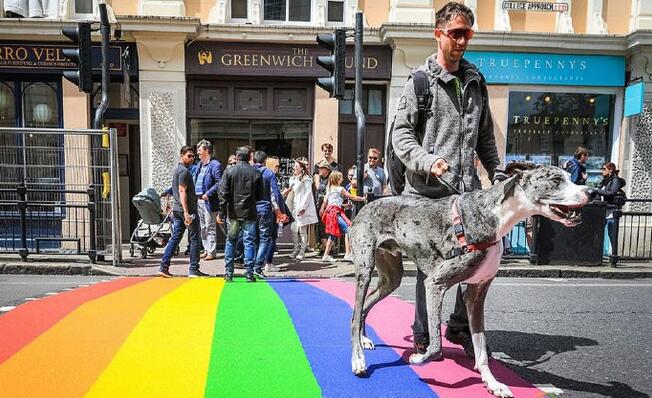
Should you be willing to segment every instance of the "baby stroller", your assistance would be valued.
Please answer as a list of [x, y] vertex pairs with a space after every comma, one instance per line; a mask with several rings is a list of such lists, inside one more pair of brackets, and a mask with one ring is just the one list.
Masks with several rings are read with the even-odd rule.
[[[133, 258], [137, 246], [140, 253], [141, 258], [146, 258], [148, 253], [153, 254], [157, 248], [161, 248], [166, 246], [172, 234], [172, 229], [170, 221], [170, 211], [162, 212], [160, 197], [154, 188], [150, 187], [140, 192], [132, 198], [132, 202], [138, 211], [141, 218], [133, 232], [130, 239], [130, 254]], [[178, 246], [175, 250], [174, 255], [178, 255]]]

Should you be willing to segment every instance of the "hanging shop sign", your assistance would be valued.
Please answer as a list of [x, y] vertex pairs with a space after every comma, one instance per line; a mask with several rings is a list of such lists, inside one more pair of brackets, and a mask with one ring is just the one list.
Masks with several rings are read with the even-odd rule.
[[468, 51], [464, 54], [466, 59], [478, 66], [488, 83], [499, 84], [503, 83], [516, 84], [600, 86], [605, 87], [611, 86], [620, 87], [625, 86], [625, 59], [621, 56], [528, 53]]
[[624, 116], [631, 116], [639, 114], [642, 112], [644, 100], [645, 90], [645, 83], [641, 81], [641, 82], [634, 84], [628, 86], [625, 91], [624, 108]]
[[516, 1], [503, 1], [501, 6], [504, 11], [521, 11], [552, 12], [569, 12], [569, 7], [568, 3], [560, 3], [538, 2]]
[[[316, 56], [328, 55], [326, 50], [315, 45], [260, 44], [252, 43], [208, 42], [193, 42], [186, 48], [186, 72], [191, 75], [234, 76], [263, 76], [306, 77], [313, 78], [325, 76], [326, 71], [316, 63]], [[378, 79], [389, 80], [391, 76], [391, 48], [386, 46], [364, 46], [363, 77], [367, 79]], [[345, 61], [347, 78], [354, 78], [354, 69], [353, 46], [348, 46]]]

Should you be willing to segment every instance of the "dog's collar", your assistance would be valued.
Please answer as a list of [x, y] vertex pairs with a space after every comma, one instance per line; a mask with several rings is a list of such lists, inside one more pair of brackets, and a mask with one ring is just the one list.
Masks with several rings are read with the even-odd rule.
[[469, 252], [486, 250], [499, 242], [497, 241], [472, 243], [474, 244], [468, 244], [466, 238], [463, 225], [463, 220], [458, 208], [459, 197], [453, 201], [452, 208], [452, 213], [453, 231], [456, 237], [460, 247], [455, 248], [448, 252], [445, 259], [453, 258], [465, 254]]

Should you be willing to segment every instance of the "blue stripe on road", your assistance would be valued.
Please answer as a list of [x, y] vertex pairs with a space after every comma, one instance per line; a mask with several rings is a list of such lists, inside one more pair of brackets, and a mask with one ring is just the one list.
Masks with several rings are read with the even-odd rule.
[[292, 320], [314, 374], [322, 390], [323, 397], [332, 398], [372, 397], [377, 398], [438, 397], [399, 356], [391, 347], [385, 346], [371, 328], [367, 327], [367, 334], [376, 344], [376, 349], [372, 351], [365, 351], [370, 376], [366, 378], [357, 378], [351, 371], [350, 323], [352, 312], [351, 307], [343, 301], [317, 288], [301, 282], [288, 280], [269, 280], [270, 284], [281, 298]]

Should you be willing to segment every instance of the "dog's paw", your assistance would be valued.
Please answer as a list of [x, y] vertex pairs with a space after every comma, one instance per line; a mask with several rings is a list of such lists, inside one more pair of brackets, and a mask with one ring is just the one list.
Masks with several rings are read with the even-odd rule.
[[367, 372], [365, 360], [364, 358], [358, 358], [356, 359], [352, 359], [352, 370], [355, 375], [359, 377], [363, 377], [366, 376], [366, 370]]
[[489, 392], [493, 395], [497, 397], [504, 398], [509, 398], [513, 397], [513, 394], [507, 385], [496, 381], [487, 384], [487, 388]]
[[361, 344], [364, 350], [374, 350], [375, 348], [373, 341], [366, 336], [361, 336]]

